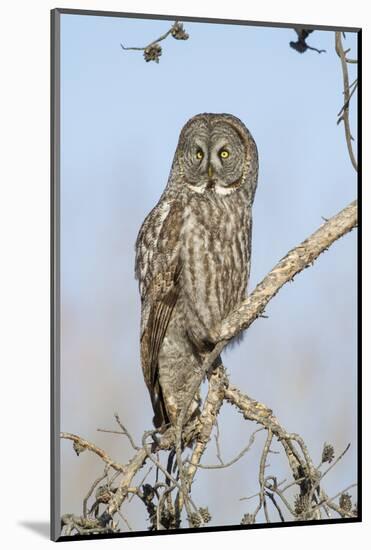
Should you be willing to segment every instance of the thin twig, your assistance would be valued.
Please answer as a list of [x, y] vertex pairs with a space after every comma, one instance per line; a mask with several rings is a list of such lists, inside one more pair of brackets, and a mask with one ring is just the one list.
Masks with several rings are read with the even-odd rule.
[[285, 519], [281, 510], [277, 502], [276, 501], [273, 493], [268, 493], [270, 492], [266, 491], [266, 496], [268, 496], [272, 502], [276, 509], [279, 515], [281, 522], [285, 522]]
[[[353, 488], [357, 486], [357, 483], [353, 483], [332, 497], [328, 497], [326, 496], [322, 499], [320, 501], [315, 507], [313, 507], [311, 511], [313, 512], [323, 506], [324, 504], [335, 509], [334, 506], [336, 506], [333, 501], [337, 498], [342, 494]], [[350, 517], [354, 517], [353, 515]]]
[[133, 531], [133, 530], [129, 522], [125, 516], [124, 516], [120, 510], [117, 511], [118, 514], [127, 526], [129, 530], [129, 531]]
[[94, 490], [98, 485], [100, 482], [104, 480], [107, 476], [108, 471], [109, 467], [106, 465], [104, 469], [104, 473], [94, 481], [89, 490], [83, 501], [83, 516], [86, 518], [88, 514], [87, 511], [87, 505], [88, 501], [92, 494]]
[[105, 463], [117, 471], [124, 473], [127, 471], [127, 466], [123, 465], [112, 460], [106, 452], [98, 447], [94, 444], [76, 435], [65, 432], [60, 433], [60, 438], [72, 440], [83, 448], [92, 452], [99, 456]]
[[328, 501], [325, 502], [327, 503], [322, 504], [323, 507], [327, 507], [335, 511], [342, 517], [353, 518], [357, 516], [353, 511], [348, 512], [348, 511], [341, 509], [339, 506], [332, 502]]
[[[216, 455], [221, 465], [224, 465], [224, 463], [221, 456], [220, 443], [220, 438], [219, 425], [217, 419], [215, 422], [216, 431], [216, 435], [214, 436], [216, 447]], [[203, 467], [205, 466], [200, 466]]]
[[[346, 101], [341, 109], [337, 115], [339, 118], [338, 123], [339, 124], [342, 119], [341, 115], [343, 113], [344, 109], [349, 107], [350, 100], [354, 93], [357, 89], [358, 85], [358, 78], [355, 82], [355, 83], [347, 101]], [[352, 84], [348, 87], [351, 88]]]
[[[255, 493], [246, 497], [240, 497], [239, 501], [247, 500], [251, 500], [251, 499], [259, 496], [260, 494], [260, 492], [256, 492], [258, 493]], [[266, 481], [274, 476], [268, 476], [270, 477], [266, 478], [265, 483], [266, 488], [270, 490], [274, 490], [273, 489], [270, 485], [267, 485]], [[279, 483], [275, 482], [274, 487], [278, 487], [283, 484], [286, 480], [286, 478]], [[292, 484], [296, 484], [297, 483], [296, 479]]]
[[[159, 461], [154, 458], [150, 450], [147, 449], [146, 438], [153, 432], [145, 432], [142, 439], [143, 448], [147, 454], [147, 456], [156, 466], [171, 482], [182, 493], [184, 497], [184, 501], [187, 511], [188, 517], [190, 517], [192, 513], [190, 509], [189, 504], [193, 507], [196, 514], [199, 515], [199, 512], [197, 507], [189, 495], [189, 493], [185, 494], [182, 487], [173, 476], [171, 476], [167, 470], [163, 467]], [[203, 522], [202, 517], [200, 516], [202, 524]]]
[[122, 423], [117, 412], [114, 415], [115, 419], [117, 423], [121, 429], [123, 434], [127, 436], [130, 442], [130, 443], [134, 450], [139, 450], [139, 448], [135, 443], [133, 438], [129, 432], [126, 428]]
[[357, 163], [353, 150], [352, 143], [351, 143], [353, 138], [351, 133], [349, 119], [349, 108], [350, 92], [347, 62], [353, 62], [353, 60], [347, 60], [346, 55], [343, 48], [341, 32], [337, 31], [335, 34], [335, 50], [341, 61], [341, 64], [343, 76], [343, 86], [344, 102], [343, 113], [341, 117], [338, 121], [343, 120], [346, 140], [349, 156], [353, 166], [356, 171], [358, 170]]
[[151, 436], [153, 432], [149, 431], [144, 433], [142, 437], [142, 442], [143, 448], [146, 453], [148, 458], [151, 460], [158, 470], [160, 470], [170, 482], [179, 487], [179, 485], [174, 477], [168, 472], [156, 458], [154, 458], [153, 454], [149, 448], [148, 450], [148, 446], [146, 440], [149, 436]]
[[351, 445], [349, 442], [348, 444], [344, 450], [342, 452], [332, 463], [322, 474], [321, 477], [322, 480], [334, 466], [342, 459], [349, 449]]
[[114, 434], [119, 435], [125, 435], [122, 431], [106, 429], [101, 428], [97, 428], [97, 430], [98, 432]]
[[158, 502], [156, 513], [156, 524], [157, 530], [161, 529], [160, 525], [162, 506], [163, 506], [163, 502], [168, 495], [174, 490], [176, 486], [174, 484], [173, 486], [167, 487], [166, 488], [161, 495]]
[[222, 462], [224, 463], [217, 465], [208, 465], [198, 464], [197, 466], [198, 468], [207, 469], [222, 469], [230, 466], [234, 464], [248, 452], [253, 444], [255, 440], [255, 436], [258, 432], [263, 430], [265, 428], [260, 428], [253, 432], [253, 433], [250, 437], [248, 445], [242, 449], [242, 451], [233, 459], [226, 463]]
[[310, 493], [309, 498], [309, 502], [311, 502], [314, 492], [319, 486], [323, 479], [328, 473], [343, 457], [349, 449], [350, 447], [350, 443], [349, 443], [341, 454], [332, 463], [323, 473], [321, 473], [317, 470], [320, 474], [320, 475], [317, 480], [313, 483]]
[[308, 476], [314, 479], [317, 478], [317, 471], [314, 466], [310, 456], [306, 445], [302, 437], [299, 435], [295, 433], [290, 433], [292, 434], [288, 434], [288, 439], [292, 440], [298, 443], [306, 461], [307, 469]]
[[262, 506], [264, 507], [264, 511], [267, 523], [270, 523], [265, 498], [265, 475], [266, 461], [270, 446], [272, 441], [273, 435], [272, 430], [268, 428], [268, 434], [263, 450], [261, 457], [259, 471], [259, 482], [260, 486], [259, 497], [259, 503], [253, 514], [254, 522], [257, 515]]
[[281, 500], [285, 505], [293, 517], [296, 517], [296, 513], [295, 512], [284, 495], [283, 492], [278, 489], [275, 489], [274, 492], [279, 496]]
[[[153, 466], [150, 466], [147, 472], [138, 484], [138, 487], [141, 487], [148, 476], [153, 469]], [[134, 492], [129, 499], [128, 501], [129, 503], [133, 500], [134, 496], [136, 496]], [[128, 491], [129, 493], [129, 490]]]
[[[143, 47], [125, 47], [122, 43], [120, 47], [124, 50], [136, 50], [143, 51], [155, 44], [166, 39], [171, 33], [172, 29], [172, 26], [170, 29], [163, 34], [158, 38], [150, 42], [150, 43]], [[179, 23], [176, 20], [175, 24]]]
[[[281, 489], [280, 489], [282, 493], [289, 489], [290, 488], [295, 485], [300, 485], [300, 483], [306, 480], [306, 477], [304, 475], [303, 477], [296, 479], [286, 485]], [[280, 486], [280, 484], [276, 485], [279, 486]]]

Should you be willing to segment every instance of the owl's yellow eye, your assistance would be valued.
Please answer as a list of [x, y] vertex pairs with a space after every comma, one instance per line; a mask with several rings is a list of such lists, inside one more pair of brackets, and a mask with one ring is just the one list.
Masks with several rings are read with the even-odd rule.
[[200, 160], [202, 159], [204, 155], [202, 150], [200, 148], [196, 153], [196, 158]]
[[229, 157], [229, 153], [226, 149], [222, 149], [219, 153], [220, 157], [223, 159], [225, 159]]

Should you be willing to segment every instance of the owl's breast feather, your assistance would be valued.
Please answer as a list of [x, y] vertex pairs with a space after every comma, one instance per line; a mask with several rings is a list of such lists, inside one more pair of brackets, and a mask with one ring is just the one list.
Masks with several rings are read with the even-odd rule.
[[182, 296], [184, 304], [187, 327], [196, 342], [213, 342], [217, 337], [215, 329], [228, 314], [243, 298], [246, 290], [249, 256], [249, 210], [246, 205], [226, 199], [217, 201], [199, 201], [195, 204], [191, 202], [184, 210], [182, 231], [181, 232]]

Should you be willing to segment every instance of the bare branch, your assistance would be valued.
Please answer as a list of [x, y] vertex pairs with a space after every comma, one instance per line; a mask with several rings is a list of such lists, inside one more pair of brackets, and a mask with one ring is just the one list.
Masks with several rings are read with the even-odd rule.
[[229, 317], [223, 321], [220, 328], [215, 330], [215, 341], [229, 340], [243, 330], [247, 329], [261, 314], [268, 303], [277, 293], [284, 284], [293, 280], [294, 276], [312, 264], [322, 252], [326, 251], [334, 242], [357, 226], [357, 201], [353, 201], [340, 212], [321, 225], [319, 229], [299, 245], [290, 251], [271, 271], [255, 289]]
[[353, 518], [357, 517], [357, 514], [353, 511], [348, 512], [342, 509], [337, 505], [327, 498], [321, 505], [325, 507], [326, 506], [331, 509], [337, 512], [341, 517], [346, 518]]
[[224, 463], [223, 460], [221, 456], [220, 442], [220, 438], [219, 425], [217, 419], [215, 423], [216, 429], [216, 435], [214, 436], [216, 447], [216, 455], [221, 465], [225, 464]]
[[97, 431], [105, 433], [109, 433], [113, 434], [124, 435], [129, 439], [130, 443], [134, 450], [139, 450], [139, 448], [135, 443], [133, 438], [126, 428], [125, 427], [120, 420], [118, 413], [116, 412], [114, 415], [116, 421], [121, 429], [120, 431], [107, 429], [97, 428]]
[[121, 48], [126, 51], [130, 50], [143, 51], [144, 58], [146, 62], [152, 61], [159, 62], [159, 59], [162, 54], [162, 49], [159, 43], [164, 40], [171, 34], [174, 38], [178, 40], [187, 40], [190, 36], [184, 31], [183, 24], [176, 21], [169, 30], [156, 39], [152, 41], [147, 45], [143, 47], [126, 47], [121, 43]]
[[353, 166], [356, 171], [358, 170], [357, 163], [353, 150], [352, 143], [353, 138], [351, 133], [349, 119], [349, 103], [351, 96], [356, 88], [355, 85], [352, 92], [350, 95], [349, 77], [347, 63], [352, 63], [356, 60], [348, 60], [346, 57], [346, 53], [343, 48], [341, 32], [337, 31], [335, 34], [335, 50], [341, 61], [343, 77], [343, 83], [344, 105], [340, 113], [342, 113], [338, 120], [338, 124], [342, 121], [344, 122], [345, 136], [349, 155]]
[[81, 448], [80, 453], [83, 450], [88, 450], [94, 453], [100, 457], [107, 465], [111, 467], [117, 471], [124, 473], [126, 472], [126, 466], [123, 465], [112, 460], [106, 452], [98, 447], [94, 444], [84, 439], [79, 436], [66, 432], [62, 432], [59, 436], [63, 439], [68, 439], [73, 441], [78, 444]]
[[156, 514], [156, 524], [157, 530], [161, 530], [161, 522], [160, 524], [162, 508], [165, 500], [171, 492], [175, 489], [176, 485], [173, 485], [169, 487], [165, 489], [165, 490], [162, 494], [158, 502], [158, 504]]
[[356, 90], [357, 90], [358, 86], [358, 79], [356, 79], [356, 80], [353, 84], [349, 86], [349, 90], [352, 86], [353, 89], [349, 95], [349, 97], [347, 101], [346, 100], [343, 106], [337, 115], [339, 118], [337, 123], [339, 124], [341, 122], [342, 118], [341, 116], [343, 112], [346, 108], [349, 108], [350, 100]]
[[107, 518], [112, 518], [115, 513], [119, 510], [126, 497], [128, 493], [127, 489], [130, 487], [132, 479], [133, 479], [137, 472], [141, 469], [145, 462], [147, 457], [146, 449], [140, 449], [136, 454], [126, 466], [123, 472], [123, 476], [118, 487], [109, 504], [105, 513]]
[[234, 464], [242, 458], [250, 449], [255, 441], [255, 436], [258, 432], [262, 430], [264, 428], [260, 428], [256, 430], [251, 435], [247, 446], [243, 448], [239, 454], [233, 459], [226, 463], [222, 462], [222, 464], [211, 465], [207, 465], [199, 464], [197, 466], [198, 468], [207, 469], [221, 469], [229, 467]]
[[281, 522], [285, 522], [285, 519], [281, 510], [279, 506], [276, 501], [273, 493], [269, 493], [269, 491], [266, 491], [266, 496], [269, 497], [276, 509], [279, 515]]
[[114, 415], [117, 423], [121, 429], [123, 434], [127, 436], [130, 442], [130, 443], [134, 450], [139, 450], [139, 447], [134, 443], [134, 439], [133, 438], [126, 428], [122, 423], [117, 412]]
[[228, 382], [223, 367], [220, 365], [210, 377], [208, 394], [200, 418], [200, 427], [198, 431], [195, 445], [186, 474], [187, 476], [189, 485], [191, 485], [201, 458], [205, 450], [210, 437], [214, 425], [224, 398], [224, 388]]
[[[185, 504], [202, 455], [211, 436], [211, 433], [224, 398], [224, 387], [227, 382], [226, 376], [223, 368], [221, 365], [210, 375], [209, 384], [209, 389], [202, 412], [200, 416], [200, 421], [195, 440], [195, 446], [188, 466], [185, 470], [181, 458], [181, 450], [182, 424], [178, 423], [176, 429], [175, 435], [176, 441], [176, 453], [182, 491], [177, 495], [177, 504], [178, 514], [180, 514], [183, 504], [183, 498], [185, 498]], [[191, 389], [192, 395], [197, 388], [194, 383], [194, 388]]]
[[[148, 476], [151, 472], [153, 468], [153, 466], [150, 466], [148, 469], [148, 470], [144, 476], [138, 484], [138, 487], [142, 486], [144, 482], [147, 478]], [[133, 499], [135, 495], [136, 497], [136, 492], [133, 492], [133, 493], [129, 499], [128, 502], [130, 503]], [[130, 491], [130, 489], [128, 489], [128, 494]]]
[[126, 515], [125, 517], [119, 509], [117, 512], [118, 514], [124, 522], [129, 530], [129, 531], [133, 531], [133, 530], [129, 522], [126, 517]]
[[324, 472], [320, 474], [317, 481], [313, 484], [310, 495], [310, 500], [313, 495], [315, 490], [319, 487], [320, 483], [323, 479], [334, 467], [344, 456], [349, 449], [350, 447], [350, 443], [349, 443], [344, 450], [337, 458]]
[[[237, 407], [242, 413], [245, 419], [254, 421], [265, 427], [271, 433], [280, 441], [286, 454], [290, 468], [294, 478], [299, 485], [303, 494], [309, 494], [312, 486], [312, 481], [317, 481], [316, 471], [308, 454], [305, 446], [301, 447], [304, 459], [300, 455], [292, 442], [298, 439], [297, 435], [288, 433], [280, 424], [277, 419], [265, 405], [254, 400], [245, 395], [238, 389], [230, 385], [225, 391], [225, 397], [229, 402]], [[277, 493], [288, 509], [295, 515], [291, 507], [283, 495], [278, 489], [277, 482], [267, 488]], [[262, 502], [261, 491], [260, 493], [260, 502]], [[260, 485], [261, 483], [261, 469], [260, 471]]]
[[279, 497], [288, 510], [294, 518], [296, 517], [296, 513], [295, 512], [281, 490], [280, 490], [277, 485], [274, 489], [272, 489]]
[[118, 532], [117, 526], [113, 526], [109, 527], [103, 526], [98, 519], [85, 518], [71, 514], [64, 514], [61, 519], [62, 528], [65, 528], [65, 533], [67, 536], [72, 535], [74, 529], [80, 535], [101, 534], [105, 534], [109, 533]]
[[321, 478], [325, 477], [332, 468], [341, 460], [349, 449], [350, 447], [350, 443], [349, 443], [344, 450], [328, 468], [323, 472]]
[[265, 443], [261, 457], [259, 471], [259, 482], [260, 486], [259, 499], [259, 503], [254, 513], [253, 512], [254, 523], [258, 513], [262, 506], [264, 507], [264, 511], [267, 523], [271, 523], [268, 514], [265, 497], [265, 475], [266, 461], [270, 447], [272, 442], [273, 434], [271, 428], [269, 428], [266, 443]]
[[[312, 511], [314, 511], [318, 509], [324, 505], [326, 505], [337, 511], [340, 515], [341, 513], [341, 509], [335, 505], [333, 501], [341, 495], [352, 488], [356, 487], [358, 485], [355, 483], [353, 483], [332, 497], [329, 497], [326, 495], [322, 498], [318, 504], [314, 507]], [[355, 517], [353, 513], [348, 513], [350, 514], [345, 517]]]
[[122, 49], [127, 51], [132, 50], [137, 50], [143, 51], [147, 48], [148, 48], [154, 44], [158, 43], [164, 40], [171, 34], [172, 28], [171, 26], [171, 28], [159, 37], [156, 39], [151, 41], [150, 43], [143, 47], [125, 47], [122, 43], [121, 45]]
[[105, 465], [104, 473], [94, 481], [87, 494], [83, 501], [83, 516], [86, 518], [88, 514], [87, 511], [87, 505], [88, 501], [92, 494], [94, 490], [98, 485], [101, 481], [107, 477], [108, 470], [109, 466]]

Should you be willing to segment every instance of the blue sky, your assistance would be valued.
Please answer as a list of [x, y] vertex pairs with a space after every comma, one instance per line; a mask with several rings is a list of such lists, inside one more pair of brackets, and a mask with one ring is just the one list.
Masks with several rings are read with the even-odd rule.
[[[62, 14], [61, 65], [61, 171], [62, 429], [82, 434], [108, 449], [119, 460], [131, 456], [113, 436], [96, 432], [96, 427], [110, 427], [116, 409], [138, 439], [145, 428], [149, 430], [152, 413], [139, 362], [139, 295], [133, 272], [135, 239], [143, 218], [156, 203], [165, 186], [181, 126], [198, 112], [228, 112], [240, 117], [252, 132], [259, 150], [260, 172], [254, 208], [251, 289], [286, 252], [313, 232], [321, 223], [356, 197], [356, 176], [347, 154], [343, 128], [335, 123], [343, 101], [341, 67], [334, 50], [334, 32], [316, 30], [307, 42], [328, 52], [320, 55], [310, 50], [302, 56], [288, 46], [296, 34], [290, 29], [198, 23], [184, 23], [190, 40], [177, 41], [170, 37], [162, 43], [163, 53], [159, 64], [143, 62], [142, 52], [124, 51], [119, 46], [144, 46], [168, 29], [171, 22]], [[339, 241], [311, 267], [282, 289], [267, 308], [268, 319], [260, 319], [250, 328], [241, 345], [224, 354], [231, 380], [248, 394], [267, 403], [290, 431], [302, 433], [315, 460], [319, 459], [324, 441], [332, 441], [339, 453], [350, 440], [352, 448], [327, 481], [330, 495], [356, 480], [356, 236], [354, 232]], [[235, 523], [249, 509], [239, 498], [256, 490], [259, 448], [228, 473], [201, 473], [194, 497], [213, 508], [213, 524]], [[62, 442], [62, 512], [76, 512], [98, 467], [96, 458], [84, 456], [77, 458], [68, 442]], [[220, 423], [226, 459], [233, 457], [246, 443], [253, 427], [241, 422], [236, 413], [225, 404]], [[231, 488], [223, 507], [218, 504], [215, 480], [224, 478]], [[345, 43], [356, 57], [356, 37], [348, 32]], [[132, 511], [134, 528], [143, 528], [140, 508]], [[356, 136], [356, 97], [352, 99], [351, 123]], [[215, 462], [215, 453], [211, 448], [204, 461]]]

